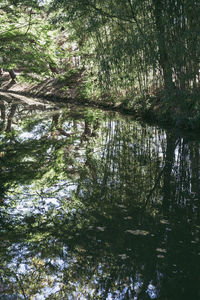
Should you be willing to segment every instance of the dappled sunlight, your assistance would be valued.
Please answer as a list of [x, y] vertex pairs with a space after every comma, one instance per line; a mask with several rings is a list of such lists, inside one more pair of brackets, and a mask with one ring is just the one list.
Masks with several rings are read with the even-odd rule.
[[4, 99], [1, 108], [5, 117], [4, 122], [8, 122], [7, 116], [11, 115], [8, 132], [7, 125], [1, 126], [0, 154], [0, 165], [1, 171], [0, 208], [1, 222], [0, 255], [1, 269], [0, 296], [12, 296], [18, 299], [67, 299], [114, 299], [134, 300], [147, 299], [194, 299], [198, 293], [198, 262], [200, 257], [198, 248], [200, 227], [198, 215], [199, 207], [199, 191], [197, 165], [199, 149], [199, 142], [189, 140], [162, 129], [137, 122], [116, 113], [104, 112], [88, 108], [69, 106], [64, 108], [48, 105], [44, 108], [37, 106], [29, 110], [26, 103], [17, 103], [11, 114], [12, 105]]

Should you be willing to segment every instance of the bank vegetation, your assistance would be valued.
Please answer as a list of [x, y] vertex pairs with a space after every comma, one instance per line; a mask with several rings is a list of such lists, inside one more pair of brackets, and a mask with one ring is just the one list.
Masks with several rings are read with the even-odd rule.
[[[180, 0], [176, 1], [168, 0], [111, 0], [107, 1], [95, 0], [71, 0], [33, 1], [3, 0], [0, 5], [1, 14], [0, 18], [1, 26], [0, 37], [1, 45], [0, 49], [1, 73], [5, 71], [9, 72], [12, 83], [25, 81], [44, 88], [43, 94], [50, 94], [60, 97], [73, 98], [82, 102], [93, 103], [123, 110], [167, 124], [188, 128], [200, 128], [200, 90], [199, 86], [200, 72], [200, 2], [195, 0]], [[53, 92], [47, 88], [53, 85], [55, 88]]]

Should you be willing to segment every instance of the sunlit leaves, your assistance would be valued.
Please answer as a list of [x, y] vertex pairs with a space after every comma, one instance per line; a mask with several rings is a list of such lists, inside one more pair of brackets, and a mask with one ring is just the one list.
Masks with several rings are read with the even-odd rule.
[[[48, 23], [46, 14], [43, 8], [33, 4], [34, 1], [29, 2], [25, 1], [12, 5], [11, 1], [5, 1], [5, 6], [2, 6], [2, 13], [0, 19], [1, 26], [0, 35], [1, 46], [0, 51], [0, 56], [2, 60], [1, 67], [6, 69], [19, 68], [24, 68], [24, 71], [29, 72], [33, 72], [41, 74], [46, 74], [50, 73], [49, 66], [48, 64], [55, 64], [56, 56], [55, 52], [56, 48], [55, 41], [52, 34], [53, 30], [51, 26]], [[38, 4], [36, 0], [35, 4]]]

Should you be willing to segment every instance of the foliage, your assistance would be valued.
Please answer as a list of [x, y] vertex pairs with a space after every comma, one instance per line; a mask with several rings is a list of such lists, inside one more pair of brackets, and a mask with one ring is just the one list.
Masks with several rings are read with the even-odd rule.
[[[60, 18], [57, 20], [67, 20], [74, 30], [74, 34], [79, 46], [83, 51], [83, 59], [88, 69], [91, 69], [93, 74], [95, 74], [98, 85], [104, 89], [112, 89], [113, 93], [126, 97], [130, 90], [134, 90], [138, 93], [144, 90], [148, 91], [164, 86], [165, 90], [173, 94], [175, 89], [187, 91], [191, 89], [194, 91], [198, 88], [199, 74], [199, 29], [199, 25], [200, 7], [198, 2], [194, 0], [168, 1], [149, 0], [141, 1], [130, 0], [122, 1], [123, 0], [108, 1], [92, 0], [76, 1], [64, 0], [60, 1], [54, 0], [54, 7], [58, 8], [60, 12]], [[87, 47], [90, 49], [84, 58], [84, 52]]]
[[[177, 95], [193, 95], [197, 98], [199, 94], [199, 30], [200, 7], [197, 1], [193, 0], [168, 1], [148, 0], [143, 1], [129, 0], [124, 1], [120, 0], [109, 1], [91, 0], [80, 1], [76, 0], [32, 1], [20, 1], [4, 0], [0, 6], [1, 14], [0, 18], [1, 26], [0, 39], [1, 43], [0, 52], [1, 66], [6, 69], [19, 69], [26, 73], [34, 72], [39, 74], [66, 73], [74, 66], [79, 70], [85, 71], [83, 85], [77, 87], [81, 95], [88, 98], [109, 95], [116, 101], [120, 98], [130, 102], [132, 98], [149, 94], [157, 95], [157, 91], [164, 90], [163, 100], [168, 103], [171, 98], [177, 104]], [[198, 100], [196, 100], [194, 106], [198, 105]]]
[[6, 0], [1, 2], [0, 9], [1, 13], [0, 20], [1, 25], [0, 38], [1, 45], [0, 50], [1, 68], [8, 70], [14, 69], [22, 71], [25, 73], [36, 73], [41, 75], [50, 74], [52, 69], [56, 66], [58, 58], [55, 53], [58, 51], [58, 46], [56, 43], [56, 39], [57, 31], [48, 23], [47, 14], [45, 11], [45, 7], [41, 5], [36, 1], [16, 1]]

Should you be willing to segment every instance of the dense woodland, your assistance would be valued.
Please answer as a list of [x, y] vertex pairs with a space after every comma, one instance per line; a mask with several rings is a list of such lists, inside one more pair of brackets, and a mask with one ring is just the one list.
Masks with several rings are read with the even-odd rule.
[[[199, 54], [200, 50], [200, 1], [195, 0], [0, 0], [0, 236], [0, 300], [29, 300], [104, 299], [145, 300], [200, 300], [199, 278], [200, 253], [199, 249], [200, 217], [200, 150], [199, 140], [200, 118]], [[175, 128], [165, 128], [159, 124], [150, 126], [140, 118], [149, 115], [152, 119], [181, 127], [199, 130], [182, 131]], [[135, 117], [116, 113], [115, 108], [139, 114]], [[97, 109], [97, 104], [106, 106], [114, 110]], [[39, 85], [42, 94], [37, 94]], [[48, 94], [53, 85], [54, 91]]]
[[13, 81], [16, 75], [14, 71], [20, 71], [22, 76], [43, 80], [47, 76], [64, 76], [71, 68], [75, 68], [84, 74], [82, 95], [89, 97], [107, 97], [115, 101], [121, 99], [130, 106], [135, 106], [135, 98], [146, 102], [147, 107], [151, 101], [152, 96], [160, 97], [165, 102], [184, 111], [190, 109], [194, 113], [199, 111], [199, 100], [200, 39], [199, 35], [200, 29], [200, 2], [195, 0], [179, 0], [175, 1], [169, 0], [111, 0], [107, 1], [95, 0], [59, 0], [45, 1], [33, 0], [29, 1], [5, 0], [0, 3], [0, 20], [1, 26], [0, 37], [1, 45], [0, 50], [1, 70], [8, 70]]

